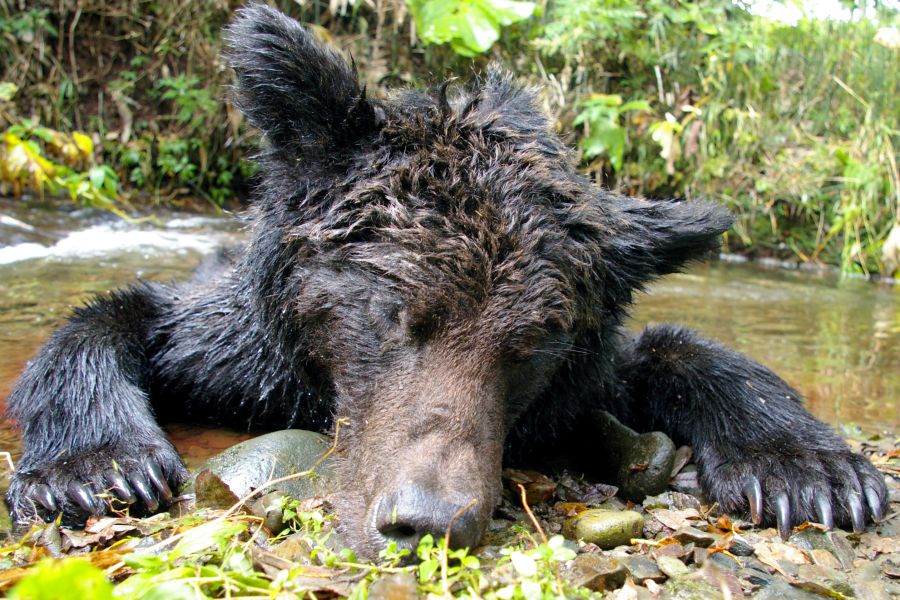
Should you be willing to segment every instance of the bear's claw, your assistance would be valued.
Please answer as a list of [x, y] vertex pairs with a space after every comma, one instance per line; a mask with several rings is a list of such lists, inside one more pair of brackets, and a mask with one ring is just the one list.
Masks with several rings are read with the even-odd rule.
[[171, 503], [174, 496], [172, 489], [185, 479], [187, 472], [174, 449], [167, 445], [142, 448], [131, 452], [131, 456], [144, 454], [144, 458], [130, 458], [119, 448], [106, 448], [82, 453], [76, 456], [30, 467], [29, 461], [23, 460], [13, 478], [7, 496], [12, 516], [19, 524], [25, 524], [37, 518], [51, 522], [62, 512], [64, 525], [83, 525], [86, 517], [114, 513], [127, 506], [131, 514], [142, 515], [150, 514]]
[[719, 503], [726, 512], [739, 513], [749, 510], [749, 517], [754, 525], [774, 525], [783, 539], [789, 537], [793, 527], [807, 521], [819, 522], [828, 530], [836, 526], [862, 532], [870, 521], [878, 522], [884, 517], [888, 494], [883, 475], [864, 457], [845, 449], [810, 451], [798, 448], [776, 453], [748, 453], [744, 455], [707, 453], [716, 459], [713, 468], [701, 458], [701, 479], [706, 497]]
[[818, 522], [825, 526], [829, 530], [834, 527], [833, 510], [830, 498], [824, 495], [820, 495], [816, 497], [816, 511]]

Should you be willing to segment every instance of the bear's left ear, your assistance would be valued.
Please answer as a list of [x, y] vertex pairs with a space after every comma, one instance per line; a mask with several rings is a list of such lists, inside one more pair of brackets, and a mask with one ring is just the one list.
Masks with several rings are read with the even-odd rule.
[[643, 200], [621, 196], [606, 206], [610, 209], [609, 219], [611, 237], [604, 251], [610, 274], [626, 288], [637, 288], [658, 276], [678, 271], [689, 261], [705, 257], [719, 248], [722, 234], [733, 224], [733, 216], [722, 206], [706, 202], [663, 200]]
[[376, 115], [373, 106], [365, 99], [365, 90], [361, 89], [355, 71], [335, 50], [316, 39], [314, 35], [297, 22], [273, 8], [262, 4], [254, 4], [238, 10], [235, 18], [225, 32], [229, 48], [227, 57], [237, 76], [237, 103], [250, 122], [262, 132], [273, 147], [292, 159], [318, 159], [328, 150], [347, 146], [376, 129]]

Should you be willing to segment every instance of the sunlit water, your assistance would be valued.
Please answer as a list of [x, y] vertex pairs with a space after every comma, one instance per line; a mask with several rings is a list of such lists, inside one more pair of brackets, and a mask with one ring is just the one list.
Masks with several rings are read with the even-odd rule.
[[[836, 277], [719, 262], [692, 267], [687, 273], [671, 276], [651, 287], [637, 302], [633, 326], [664, 321], [682, 323], [749, 355], [778, 372], [807, 396], [812, 413], [833, 424], [857, 423], [866, 430], [900, 430], [900, 287], [841, 280]], [[241, 239], [239, 224], [227, 216], [199, 218], [181, 214], [159, 213], [157, 225], [128, 225], [91, 212], [62, 213], [19, 210], [13, 203], [0, 200], [0, 398], [5, 398], [25, 363], [70, 310], [94, 295], [136, 280], [168, 280], [188, 277], [199, 261], [218, 246]], [[169, 428], [175, 442], [192, 466], [248, 435], [186, 425]], [[0, 449], [18, 456], [19, 438], [7, 425], [0, 426]]]

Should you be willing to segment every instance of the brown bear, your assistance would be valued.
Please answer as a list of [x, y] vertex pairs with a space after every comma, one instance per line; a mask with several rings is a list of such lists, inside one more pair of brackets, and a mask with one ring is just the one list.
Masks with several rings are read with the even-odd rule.
[[[634, 335], [621, 328], [636, 289], [714, 250], [733, 220], [725, 210], [711, 203], [639, 200], [604, 191], [576, 172], [573, 154], [561, 141], [530, 91], [496, 68], [466, 90], [399, 91], [382, 101], [369, 99], [349, 63], [293, 20], [264, 5], [240, 10], [227, 32], [239, 106], [264, 137], [258, 197], [249, 212], [251, 240], [215, 277], [172, 285], [144, 284], [102, 297], [75, 312], [28, 366], [9, 399], [9, 412], [23, 430], [25, 449], [6, 498], [16, 519], [62, 517], [73, 524], [110, 509], [96, 494], [109, 489], [135, 512], [153, 512], [170, 500], [187, 471], [157, 422], [192, 418], [233, 425], [328, 430], [338, 417], [349, 423], [342, 431], [338, 511], [348, 542], [371, 556], [390, 541], [412, 548], [426, 532], [442, 536], [453, 518], [452, 545], [470, 546], [478, 543], [497, 501], [503, 459], [550, 452], [592, 411], [604, 408], [635, 428], [660, 430], [694, 448], [705, 494], [728, 511], [749, 511], [756, 522], [776, 522], [783, 532], [805, 519], [863, 528], [866, 517], [880, 518], [887, 499], [884, 478], [802, 407], [799, 394], [767, 368], [689, 331], [665, 324]], [[608, 460], [598, 448], [595, 462]]]

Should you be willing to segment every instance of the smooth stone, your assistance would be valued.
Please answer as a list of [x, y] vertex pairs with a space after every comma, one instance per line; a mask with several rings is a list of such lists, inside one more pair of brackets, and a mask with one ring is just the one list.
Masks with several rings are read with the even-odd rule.
[[662, 598], [666, 600], [722, 600], [724, 597], [721, 591], [715, 588], [705, 580], [694, 576], [682, 576], [668, 582], [663, 589]]
[[722, 553], [717, 552], [710, 555], [707, 559], [721, 569], [735, 573], [739, 572], [745, 565], [738, 561]]
[[705, 548], [710, 546], [717, 541], [720, 536], [707, 532], [705, 532], [691, 526], [685, 526], [672, 533], [670, 537], [674, 538], [684, 545], [691, 543], [700, 548]]
[[574, 587], [585, 587], [594, 591], [608, 591], [618, 589], [625, 583], [626, 571], [622, 562], [616, 559], [591, 553], [585, 553], [577, 556], [566, 569], [564, 576]]
[[680, 559], [664, 555], [656, 557], [656, 561], [659, 568], [664, 574], [670, 578], [675, 578], [690, 573], [690, 570]]
[[417, 589], [417, 582], [416, 577], [411, 573], [406, 572], [402, 573], [389, 574], [376, 579], [369, 588], [368, 597], [371, 600], [417, 600], [419, 597]]
[[590, 509], [582, 512], [576, 516], [566, 520], [563, 525], [563, 534], [570, 539], [579, 540], [597, 545], [600, 549], [610, 549], [617, 546], [629, 544], [632, 538], [641, 538], [645, 519], [638, 513], [633, 511], [612, 511], [597, 509]]
[[644, 556], [630, 556], [623, 561], [626, 569], [634, 582], [639, 585], [648, 580], [652, 580], [659, 583], [665, 580], [666, 576], [660, 569], [656, 561]]
[[828, 596], [834, 596], [834, 592], [848, 596], [853, 596], [854, 592], [847, 579], [843, 574], [836, 570], [817, 565], [800, 565], [798, 569], [797, 580], [794, 585], [803, 589]]
[[796, 588], [783, 579], [774, 578], [771, 583], [762, 589], [754, 596], [754, 600], [823, 600], [822, 596]]
[[737, 537], [736, 537], [731, 540], [728, 550], [730, 552], [736, 556], [750, 556], [756, 553], [753, 546], [747, 541]]
[[670, 438], [661, 432], [652, 432], [640, 434], [622, 424], [606, 411], [594, 411], [591, 416], [593, 426], [598, 436], [602, 437], [608, 461], [619, 466], [616, 476], [616, 484], [622, 497], [639, 503], [646, 497], [660, 494], [667, 489], [675, 461], [676, 448]]
[[791, 535], [788, 542], [804, 550], [811, 550], [815, 549], [826, 550], [836, 557], [844, 571], [852, 569], [855, 553], [852, 547], [845, 538], [846, 533], [834, 531], [826, 532], [810, 527]]
[[[331, 439], [319, 433], [302, 430], [284, 430], [270, 433], [236, 444], [208, 460], [197, 472], [188, 484], [196, 493], [197, 505], [219, 508], [227, 507], [270, 481], [307, 470], [332, 446]], [[317, 466], [313, 475], [298, 477], [265, 488], [265, 494], [275, 491], [295, 499], [326, 495], [331, 491], [334, 481], [333, 461], [328, 457]]]

